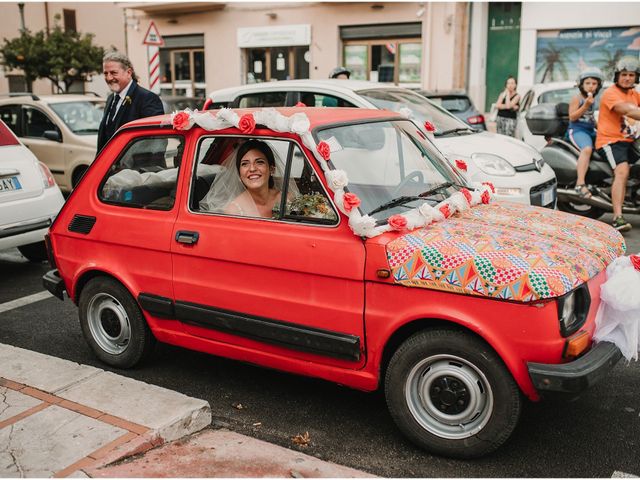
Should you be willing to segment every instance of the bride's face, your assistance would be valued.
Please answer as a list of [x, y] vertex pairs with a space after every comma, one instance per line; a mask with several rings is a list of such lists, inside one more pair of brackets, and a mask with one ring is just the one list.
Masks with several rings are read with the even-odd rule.
[[256, 149], [252, 149], [245, 154], [242, 158], [239, 165], [239, 174], [242, 182], [248, 190], [257, 190], [268, 186], [270, 174], [270, 167], [268, 161], [263, 153]]

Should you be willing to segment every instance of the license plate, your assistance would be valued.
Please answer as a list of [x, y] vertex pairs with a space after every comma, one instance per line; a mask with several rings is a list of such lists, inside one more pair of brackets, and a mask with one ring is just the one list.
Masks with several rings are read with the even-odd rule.
[[0, 178], [0, 192], [13, 191], [22, 189], [22, 186], [19, 181], [17, 175], [12, 177], [4, 178]]
[[542, 192], [541, 204], [544, 206], [551, 204], [554, 200], [555, 195], [554, 194], [554, 189], [552, 188]]

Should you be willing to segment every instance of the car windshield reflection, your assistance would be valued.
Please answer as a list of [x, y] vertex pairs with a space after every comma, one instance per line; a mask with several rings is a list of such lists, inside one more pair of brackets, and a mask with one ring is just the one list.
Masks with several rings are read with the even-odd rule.
[[51, 108], [57, 115], [73, 133], [81, 135], [88, 135], [97, 134], [104, 110], [104, 102], [74, 101], [75, 102], [54, 103], [50, 104]]

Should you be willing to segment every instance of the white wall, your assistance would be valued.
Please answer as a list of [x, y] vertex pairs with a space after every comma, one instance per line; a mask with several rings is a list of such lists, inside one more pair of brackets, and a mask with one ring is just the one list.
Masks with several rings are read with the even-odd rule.
[[640, 26], [640, 3], [636, 1], [626, 3], [610, 2], [593, 3], [589, 2], [572, 2], [554, 3], [522, 2], [520, 43], [519, 52], [519, 68], [518, 75], [519, 91], [524, 91], [535, 82], [535, 71], [537, 31], [579, 28], [595, 28]]
[[473, 102], [476, 107], [482, 109], [485, 104], [486, 90], [486, 68], [487, 46], [488, 2], [473, 2], [472, 6], [470, 32], [470, 42], [471, 46], [470, 51], [468, 83], [468, 92]]

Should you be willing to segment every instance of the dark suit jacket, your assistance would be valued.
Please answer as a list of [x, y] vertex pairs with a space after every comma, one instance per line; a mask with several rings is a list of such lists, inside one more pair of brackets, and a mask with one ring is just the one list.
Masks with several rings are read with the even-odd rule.
[[105, 113], [99, 127], [97, 149], [98, 154], [104, 146], [117, 130], [121, 126], [131, 121], [142, 118], [147, 117], [164, 114], [163, 105], [158, 95], [138, 85], [134, 80], [126, 96], [131, 97], [131, 102], [125, 102], [121, 105], [113, 122], [107, 123], [107, 114], [115, 97], [113, 93], [107, 98], [105, 109]]

